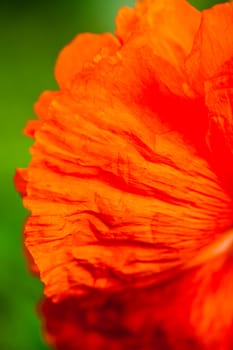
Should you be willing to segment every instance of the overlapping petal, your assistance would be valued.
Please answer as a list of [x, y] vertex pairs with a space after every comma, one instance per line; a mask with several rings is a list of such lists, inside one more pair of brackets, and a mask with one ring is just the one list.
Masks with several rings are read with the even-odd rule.
[[[185, 143], [183, 137], [163, 122], [161, 110], [158, 114], [152, 112], [149, 105], [147, 109], [139, 103], [127, 103], [138, 98], [137, 92], [143, 89], [141, 74], [137, 74], [137, 91], [130, 92], [135, 82], [133, 72], [116, 63], [109, 74], [107, 62], [103, 61], [96, 69], [92, 67], [82, 71], [69, 93], [62, 91], [50, 102], [45, 121], [36, 135], [36, 141], [32, 149], [33, 158], [30, 167], [25, 205], [32, 211], [25, 230], [27, 246], [39, 267], [48, 296], [57, 298], [78, 293], [87, 287], [110, 288], [120, 288], [140, 277], [157, 273], [178, 265], [190, 258], [201, 248], [232, 225], [232, 199], [223, 189], [207, 162], [199, 156], [197, 150], [190, 144]], [[115, 81], [114, 76], [125, 75], [125, 80]], [[167, 103], [173, 100], [172, 94], [166, 94]], [[112, 84], [111, 96], [108, 94]]]
[[209, 125], [207, 139], [211, 155], [213, 159], [213, 164], [215, 164], [215, 170], [220, 176], [228, 191], [232, 194], [233, 190], [232, 182], [233, 170], [232, 164], [233, 158], [233, 55], [231, 60], [226, 62], [216, 74], [205, 82], [205, 89], [206, 103], [208, 107], [209, 119]]
[[67, 298], [58, 303], [53, 303], [51, 299], [46, 299], [42, 307], [42, 312], [46, 316], [45, 323], [49, 343], [56, 345], [56, 349], [63, 350], [94, 349], [99, 350], [106, 349], [145, 349], [168, 350], [174, 349], [185, 350], [207, 350], [218, 349], [222, 350], [231, 349], [233, 344], [232, 333], [232, 321], [233, 305], [231, 296], [233, 287], [232, 283], [232, 232], [229, 232], [222, 243], [226, 246], [221, 252], [211, 249], [211, 256], [206, 252], [205, 263], [177, 276], [168, 283], [160, 284], [155, 283], [145, 288], [129, 288], [125, 291], [112, 293], [97, 291], [92, 292], [89, 296], [73, 297]]
[[[184, 0], [161, 0], [155, 1], [153, 0], [137, 1], [134, 9], [126, 8], [121, 9], [117, 18], [117, 25], [116, 34], [124, 44], [137, 38], [145, 39], [147, 46], [151, 46], [155, 55], [157, 55], [172, 64], [178, 69], [182, 69], [182, 62], [184, 58], [191, 50], [193, 43], [193, 38], [199, 26], [201, 16], [199, 11], [193, 7]], [[188, 22], [183, 19], [188, 18]]]
[[226, 3], [217, 5], [210, 9], [208, 9], [202, 12], [201, 23], [198, 31], [197, 31], [191, 52], [186, 62], [186, 66], [191, 86], [201, 93], [203, 93], [205, 80], [209, 79], [217, 73], [225, 63], [232, 59], [233, 53], [233, 43], [232, 39], [233, 33], [233, 5], [231, 1]]

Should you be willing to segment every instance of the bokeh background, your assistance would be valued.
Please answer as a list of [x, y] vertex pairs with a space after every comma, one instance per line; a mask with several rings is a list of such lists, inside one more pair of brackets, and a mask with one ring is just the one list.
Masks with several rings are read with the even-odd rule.
[[[6, 1], [6, 3], [1, 1], [0, 10], [0, 152], [1, 159], [0, 168], [0, 188], [1, 194], [0, 217], [0, 350], [43, 350], [48, 349], [42, 340], [39, 321], [34, 307], [42, 294], [42, 287], [37, 279], [28, 273], [24, 257], [22, 245], [22, 226], [27, 214], [23, 207], [20, 199], [14, 189], [13, 178], [16, 166], [25, 167], [30, 160], [29, 149], [31, 141], [22, 135], [22, 130], [27, 120], [34, 117], [33, 110], [33, 105], [40, 93], [46, 89], [56, 89], [56, 85], [53, 75], [54, 64], [59, 50], [79, 32], [88, 31], [93, 32], [114, 31], [114, 19], [118, 8], [124, 5], [132, 6], [135, 0], [42, 0], [38, 1], [16, 0]], [[205, 0], [191, 0], [192, 4], [201, 10], [221, 1]]]

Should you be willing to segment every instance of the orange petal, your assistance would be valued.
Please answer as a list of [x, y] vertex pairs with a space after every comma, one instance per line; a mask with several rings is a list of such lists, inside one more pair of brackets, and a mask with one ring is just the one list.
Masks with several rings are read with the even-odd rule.
[[120, 46], [119, 41], [109, 33], [104, 34], [100, 35], [86, 33], [77, 36], [72, 42], [63, 49], [58, 58], [55, 70], [55, 75], [60, 87], [64, 88], [69, 85], [70, 80], [78, 73], [82, 70], [83, 66], [89, 62], [92, 63], [98, 63], [102, 58], [115, 52]]
[[35, 136], [36, 131], [40, 128], [41, 124], [41, 121], [37, 120], [29, 120], [26, 125], [25, 129], [24, 130], [24, 134], [30, 137], [34, 138]]
[[47, 116], [49, 112], [49, 107], [51, 103], [57, 94], [57, 92], [53, 91], [47, 91], [43, 92], [39, 98], [39, 99], [35, 104], [34, 108], [35, 112], [39, 118], [41, 120], [30, 120], [28, 121], [24, 130], [24, 134], [30, 137], [34, 138], [35, 136], [36, 131], [39, 130], [42, 125], [42, 120], [47, 118]]
[[219, 254], [207, 256], [203, 264], [185, 272], [162, 284], [155, 283], [148, 287], [130, 289], [116, 293], [96, 291], [91, 291], [85, 296], [68, 297], [57, 303], [53, 303], [51, 299], [46, 299], [42, 306], [41, 311], [44, 317], [47, 339], [60, 350], [80, 349], [91, 350], [116, 349], [120, 350], [127, 349], [185, 350], [189, 349], [196, 350], [231, 350], [233, 344], [232, 335], [233, 327], [232, 318], [233, 308], [232, 295], [233, 291], [232, 268], [232, 232], [228, 232], [225, 238], [231, 241]]
[[35, 103], [34, 108], [36, 115], [42, 120], [47, 118], [49, 112], [50, 106], [51, 103], [56, 96], [57, 96], [58, 92], [54, 91], [44, 91], [40, 96], [37, 102]]
[[[75, 90], [75, 97], [65, 92], [59, 94], [50, 106], [50, 113], [43, 126], [36, 134], [36, 142], [32, 150], [33, 158], [30, 167], [30, 177], [25, 204], [32, 212], [25, 229], [26, 245], [40, 270], [41, 277], [46, 286], [46, 295], [59, 299], [64, 296], [78, 294], [89, 287], [120, 289], [153, 274], [158, 274], [158, 279], [161, 272], [181, 264], [194, 256], [199, 249], [212, 241], [232, 224], [232, 199], [226, 194], [206, 161], [198, 156], [194, 148], [184, 143], [181, 136], [174, 131], [165, 130], [158, 117], [151, 120], [151, 112], [136, 106], [131, 107], [122, 103], [114, 94], [109, 99], [108, 88], [90, 79], [83, 87], [80, 80], [79, 90]], [[152, 127], [148, 128], [147, 121], [149, 119]]]
[[[72, 95], [75, 100], [80, 99], [80, 93], [85, 100], [86, 88], [87, 83], [93, 94], [88, 98], [92, 99], [95, 94], [100, 95], [100, 90], [103, 97], [103, 109], [105, 104], [105, 100], [113, 98], [117, 99], [129, 109], [134, 109], [137, 107], [141, 109], [140, 116], [141, 120], [149, 128], [161, 128], [156, 132], [162, 132], [170, 130], [175, 130], [181, 133], [188, 143], [193, 144], [203, 155], [206, 151], [206, 144], [205, 139], [208, 126], [208, 120], [206, 108], [203, 97], [196, 96], [185, 82], [185, 78], [173, 65], [162, 58], [153, 53], [153, 49], [148, 45], [145, 37], [143, 40], [140, 39], [129, 42], [115, 55], [102, 60], [98, 66], [84, 69], [79, 75], [77, 75], [70, 90]], [[160, 127], [156, 122], [157, 118], [161, 120]]]
[[220, 4], [213, 7], [202, 12], [202, 20], [194, 42], [193, 48], [189, 58], [187, 61], [187, 70], [191, 85], [198, 91], [203, 92], [203, 85], [205, 80], [216, 74], [224, 63], [228, 61], [233, 57], [233, 5], [232, 1], [224, 4]]
[[[47, 300], [44, 311], [50, 340], [60, 349], [94, 348], [101, 350], [105, 348], [127, 349], [148, 348], [183, 350], [189, 348], [231, 350], [230, 336], [232, 329], [232, 302], [225, 307], [224, 302], [232, 293], [232, 236], [225, 233], [233, 224], [233, 207], [231, 183], [232, 169], [232, 139], [231, 72], [232, 47], [227, 36], [220, 45], [220, 38], [215, 39], [212, 33], [216, 20], [231, 33], [232, 5], [220, 5], [203, 13], [200, 27], [200, 13], [182, 0], [144, 0], [136, 5], [136, 10], [122, 10], [118, 20], [117, 34], [121, 43], [110, 35], [96, 36], [89, 34], [78, 36], [60, 55], [56, 69], [56, 75], [62, 90], [55, 93], [46, 92], [34, 107], [41, 121], [30, 123], [26, 132], [36, 139], [32, 151], [32, 160], [27, 175], [27, 187], [18, 180], [18, 188], [24, 195], [24, 203], [31, 213], [25, 228], [25, 245], [44, 284]], [[213, 54], [217, 57], [213, 64]]]
[[144, 0], [136, 3], [135, 9], [125, 8], [121, 9], [117, 18], [117, 26], [116, 33], [120, 40], [126, 43], [136, 37], [146, 37], [148, 45], [151, 45], [155, 54], [161, 57], [171, 63], [180, 68], [182, 67], [182, 59], [190, 52], [193, 42], [194, 35], [195, 35], [199, 25], [201, 13], [184, 0]]

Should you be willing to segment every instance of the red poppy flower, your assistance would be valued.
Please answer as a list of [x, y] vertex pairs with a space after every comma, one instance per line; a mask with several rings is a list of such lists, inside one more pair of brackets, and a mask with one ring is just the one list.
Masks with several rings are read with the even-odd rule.
[[36, 140], [32, 148], [32, 160], [28, 169], [17, 170], [16, 185], [24, 198], [24, 204], [32, 212], [25, 226], [25, 245], [31, 257], [33, 267], [39, 274], [45, 286], [46, 301], [41, 305], [48, 340], [60, 350], [177, 349], [208, 349], [229, 350], [233, 348], [233, 278], [233, 233], [232, 229], [233, 219], [233, 131], [232, 127], [233, 81], [233, 4], [228, 3], [200, 12], [183, 0], [145, 0], [137, 3], [134, 9], [123, 8], [117, 18], [116, 36], [84, 34], [79, 36], [60, 53], [55, 71], [60, 90], [56, 92], [44, 92], [35, 107], [39, 120], [29, 122], [25, 132]]

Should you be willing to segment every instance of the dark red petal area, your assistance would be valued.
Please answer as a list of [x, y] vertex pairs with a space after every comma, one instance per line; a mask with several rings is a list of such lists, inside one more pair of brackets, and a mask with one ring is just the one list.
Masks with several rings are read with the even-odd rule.
[[233, 193], [233, 56], [232, 59], [225, 63], [213, 77], [205, 82], [206, 105], [208, 107], [209, 123], [207, 138], [207, 142], [209, 146], [210, 156], [214, 165], [216, 173], [220, 176], [224, 185], [232, 195]]
[[28, 170], [26, 169], [18, 168], [15, 175], [14, 179], [16, 186], [17, 191], [23, 196], [26, 196], [27, 181], [28, 177]]

